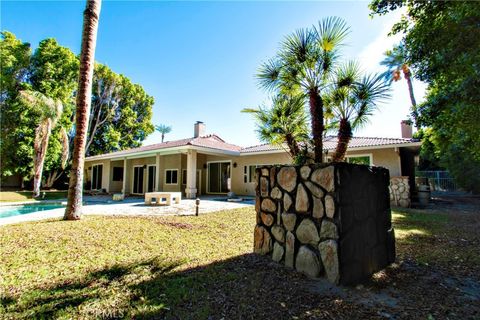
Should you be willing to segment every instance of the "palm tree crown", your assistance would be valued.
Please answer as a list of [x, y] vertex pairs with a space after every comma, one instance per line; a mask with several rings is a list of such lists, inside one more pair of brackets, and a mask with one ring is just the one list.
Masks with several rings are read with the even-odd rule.
[[269, 91], [275, 90], [283, 94], [293, 95], [303, 93], [307, 95], [309, 99], [311, 126], [314, 148], [315, 162], [322, 162], [322, 139], [324, 128], [323, 101], [320, 93], [328, 86], [329, 78], [339, 57], [339, 49], [349, 31], [345, 21], [337, 17], [331, 17], [323, 20], [316, 26], [309, 29], [300, 29], [285, 38], [281, 45], [281, 49], [275, 57], [262, 64], [257, 75], [260, 86]]
[[172, 129], [172, 127], [171, 126], [163, 125], [165, 124], [155, 125], [156, 132], [157, 131], [161, 133], [161, 140], [162, 144], [164, 142], [164, 138], [165, 134], [170, 133]]
[[286, 144], [289, 154], [295, 159], [302, 153], [298, 142], [305, 142], [308, 137], [307, 117], [304, 106], [305, 100], [303, 95], [292, 96], [294, 97], [279, 94], [272, 99], [272, 107], [267, 107], [263, 106], [256, 109], [245, 108], [241, 112], [250, 113], [255, 117], [257, 128], [256, 130], [260, 140], [276, 145], [283, 146]]
[[368, 121], [368, 117], [372, 115], [380, 102], [384, 101], [390, 97], [388, 84], [384, 80], [383, 75], [362, 75], [359, 67], [356, 62], [350, 61], [339, 67], [335, 74], [334, 86], [325, 94], [324, 98], [327, 110], [333, 114], [335, 124], [338, 128], [338, 140], [336, 149], [333, 157], [333, 161], [343, 161], [348, 145], [355, 129], [364, 126]]
[[402, 74], [407, 83], [411, 102], [411, 114], [417, 128], [419, 127], [418, 122], [418, 113], [416, 101], [413, 90], [412, 77], [412, 73], [409, 67], [405, 48], [404, 44], [400, 44], [395, 46], [392, 50], [389, 50], [384, 53], [384, 60], [379, 63], [388, 69], [382, 74], [389, 84], [395, 81], [396, 82], [402, 80]]

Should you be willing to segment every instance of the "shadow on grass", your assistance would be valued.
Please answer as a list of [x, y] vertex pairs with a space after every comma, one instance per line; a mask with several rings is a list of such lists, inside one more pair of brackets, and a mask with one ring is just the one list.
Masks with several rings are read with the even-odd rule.
[[87, 318], [110, 319], [116, 318], [155, 319], [194, 319], [283, 318], [288, 318], [314, 310], [332, 310], [345, 317], [357, 314], [354, 308], [344, 308], [343, 304], [333, 299], [319, 299], [319, 295], [305, 291], [305, 277], [271, 261], [269, 258], [252, 254], [247, 254], [229, 259], [215, 262], [208, 265], [184, 270], [174, 270], [182, 265], [183, 261], [163, 261], [157, 258], [126, 265], [116, 265], [93, 272], [81, 279], [47, 288], [38, 288], [24, 293], [16, 299], [6, 297], [2, 300], [3, 310], [7, 317], [18, 319], [33, 318]]

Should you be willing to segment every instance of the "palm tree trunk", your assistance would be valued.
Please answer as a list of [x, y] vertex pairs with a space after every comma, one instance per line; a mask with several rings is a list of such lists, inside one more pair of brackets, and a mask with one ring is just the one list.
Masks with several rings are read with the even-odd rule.
[[101, 6], [101, 0], [87, 0], [86, 8], [84, 12], [84, 17], [80, 63], [79, 82], [76, 103], [76, 134], [74, 140], [74, 145], [69, 185], [67, 206], [65, 212], [64, 219], [69, 220], [77, 220], [81, 218], [82, 199], [85, 150], [87, 135], [91, 103], [92, 84], [94, 61], [98, 24]]
[[164, 133], [162, 133], [161, 136], [161, 141], [163, 144], [164, 140]]
[[314, 146], [314, 163], [323, 163], [323, 141], [324, 123], [323, 106], [323, 102], [317, 90], [313, 89], [309, 93], [309, 99], [311, 119], [311, 123], [312, 131]]
[[352, 136], [352, 130], [351, 125], [349, 121], [345, 119], [341, 119], [340, 122], [339, 126], [338, 139], [336, 149], [334, 154], [332, 157], [332, 161], [334, 162], [338, 162], [343, 161], [350, 141]]
[[43, 167], [45, 159], [48, 146], [52, 123], [51, 119], [47, 119], [43, 122], [42, 122], [36, 130], [36, 134], [34, 148], [35, 155], [34, 158], [34, 174], [33, 193], [33, 197], [39, 197], [40, 195], [41, 182], [43, 173]]
[[287, 134], [285, 138], [286, 142], [290, 152], [290, 154], [294, 159], [300, 152], [300, 148], [299, 150], [298, 144], [295, 139], [291, 134]]
[[414, 96], [412, 80], [411, 79], [411, 75], [410, 71], [404, 71], [404, 75], [405, 79], [407, 82], [412, 108], [411, 106], [412, 113], [413, 119], [414, 117], [415, 126], [418, 130], [419, 127], [418, 122], [418, 113], [416, 101]]

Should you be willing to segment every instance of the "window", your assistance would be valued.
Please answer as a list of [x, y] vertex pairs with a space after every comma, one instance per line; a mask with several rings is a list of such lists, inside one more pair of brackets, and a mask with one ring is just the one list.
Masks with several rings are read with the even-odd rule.
[[346, 156], [345, 159], [346, 162], [355, 164], [372, 165], [371, 156], [372, 155], [360, 155], [356, 156]]
[[123, 167], [113, 167], [113, 174], [112, 181], [123, 181]]
[[248, 166], [244, 166], [244, 183], [254, 183], [255, 181], [256, 168], [263, 166], [264, 165], [252, 165]]
[[178, 170], [176, 169], [169, 169], [165, 170], [165, 184], [169, 185], [174, 184], [178, 184]]

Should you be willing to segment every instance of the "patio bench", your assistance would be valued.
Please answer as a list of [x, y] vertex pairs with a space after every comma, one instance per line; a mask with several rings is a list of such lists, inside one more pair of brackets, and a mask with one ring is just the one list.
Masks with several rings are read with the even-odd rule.
[[[145, 193], [145, 205], [152, 205], [152, 199], [155, 199], [155, 205], [160, 205], [162, 204], [171, 205], [172, 201], [173, 199], [175, 203], [175, 204], [179, 204], [181, 200], [181, 192], [147, 192], [149, 193]], [[165, 199], [165, 201], [162, 200]]]

